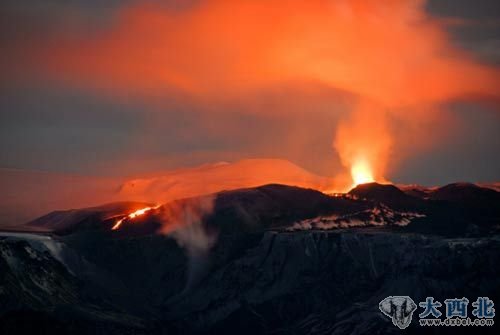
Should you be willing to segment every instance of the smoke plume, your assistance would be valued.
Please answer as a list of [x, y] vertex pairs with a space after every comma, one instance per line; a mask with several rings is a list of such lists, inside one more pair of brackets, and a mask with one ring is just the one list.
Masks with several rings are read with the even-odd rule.
[[198, 283], [205, 273], [209, 264], [208, 253], [215, 243], [217, 238], [216, 232], [208, 230], [203, 221], [206, 217], [212, 213], [215, 199], [214, 196], [208, 196], [178, 200], [163, 206], [161, 209], [161, 217], [163, 224], [160, 233], [173, 237], [179, 245], [186, 251], [188, 258], [188, 265], [187, 282], [184, 291], [188, 290]]
[[[425, 9], [425, 1], [392, 0], [388, 1], [370, 0], [309, 1], [289, 0], [268, 1], [256, 0], [213, 0], [196, 2], [179, 10], [174, 10], [150, 3], [130, 5], [120, 12], [111, 27], [90, 36], [56, 32], [26, 52], [33, 58], [22, 68], [31, 67], [39, 74], [72, 85], [105, 92], [115, 97], [146, 97], [156, 103], [167, 93], [175, 92], [201, 104], [210, 105], [241, 99], [266, 88], [293, 83], [317, 83], [353, 95], [352, 113], [341, 118], [334, 136], [333, 145], [345, 167], [351, 172], [353, 181], [382, 180], [387, 176], [387, 167], [401, 156], [399, 143], [408, 142], [406, 136], [419, 137], [414, 133], [396, 133], [390, 128], [393, 120], [410, 124], [435, 118], [435, 113], [445, 114], [442, 106], [449, 101], [479, 96], [499, 99], [499, 69], [481, 64], [451, 42], [444, 23], [428, 14]], [[254, 112], [287, 116], [288, 110], [255, 108]], [[207, 112], [217, 115], [213, 108], [207, 108]], [[420, 150], [417, 142], [411, 151]]]

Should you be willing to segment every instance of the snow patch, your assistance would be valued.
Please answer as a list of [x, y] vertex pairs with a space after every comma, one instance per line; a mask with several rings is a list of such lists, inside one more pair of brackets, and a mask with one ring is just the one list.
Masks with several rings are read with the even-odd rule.
[[382, 204], [378, 204], [371, 208], [366, 210], [345, 215], [340, 215], [320, 216], [299, 221], [294, 223], [291, 227], [287, 229], [288, 231], [317, 229], [326, 230], [341, 228], [380, 226], [405, 226], [412, 222], [415, 218], [425, 217], [425, 215], [417, 212], [404, 212], [394, 210]]

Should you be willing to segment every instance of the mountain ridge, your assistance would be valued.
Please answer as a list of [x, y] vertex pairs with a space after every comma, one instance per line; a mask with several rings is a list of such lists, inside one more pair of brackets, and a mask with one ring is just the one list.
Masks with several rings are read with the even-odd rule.
[[[203, 209], [203, 213], [198, 213], [203, 225], [211, 229], [225, 233], [230, 233], [271, 229], [291, 229], [298, 223], [305, 222], [313, 223], [312, 227], [333, 228], [359, 226], [409, 226], [413, 229], [425, 229], [432, 233], [433, 225], [440, 228], [435, 232], [452, 234], [456, 232], [461, 233], [472, 224], [484, 232], [493, 229], [500, 224], [500, 212], [497, 208], [500, 203], [500, 192], [474, 185], [452, 183], [435, 189], [425, 198], [410, 195], [391, 184], [368, 183], [359, 185], [344, 195], [329, 195], [316, 190], [278, 184], [269, 184], [256, 187], [217, 192], [210, 195], [181, 199], [168, 202], [148, 211], [147, 215], [123, 222], [120, 233], [141, 234], [164, 232], [175, 230], [181, 219], [175, 216], [183, 215], [183, 211], [200, 211], [200, 203], [209, 201], [209, 209]], [[150, 204], [132, 203], [134, 207], [127, 208], [123, 212], [106, 210], [105, 206], [66, 211], [53, 212], [28, 223], [27, 226], [51, 228], [58, 234], [67, 234], [84, 230], [95, 230], [108, 231], [117, 219], [124, 218], [142, 205], [151, 206]], [[455, 195], [457, 187], [462, 189], [473, 190], [470, 196], [459, 198]], [[107, 205], [113, 207], [126, 207], [125, 203]], [[442, 222], [443, 217], [447, 217], [445, 227]], [[298, 224], [303, 228], [308, 225]]]

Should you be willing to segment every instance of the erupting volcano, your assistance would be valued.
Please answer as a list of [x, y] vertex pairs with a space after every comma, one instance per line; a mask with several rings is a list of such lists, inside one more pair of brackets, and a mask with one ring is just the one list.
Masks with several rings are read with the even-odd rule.
[[[400, 334], [402, 317], [407, 334], [438, 333], [458, 321], [470, 321], [473, 326], [450, 330], [479, 330], [478, 321], [495, 321], [493, 303], [500, 304], [500, 147], [500, 0], [130, 0], [124, 1], [70, 0], [0, 0], [0, 315], [0, 334], [145, 335], [269, 334], [298, 335]], [[415, 320], [422, 315], [441, 319]], [[440, 321], [423, 327], [421, 321]]]

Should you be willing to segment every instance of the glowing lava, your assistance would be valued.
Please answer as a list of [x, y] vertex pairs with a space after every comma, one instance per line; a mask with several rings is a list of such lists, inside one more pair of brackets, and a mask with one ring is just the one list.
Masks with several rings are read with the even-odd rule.
[[148, 212], [159, 207], [160, 206], [156, 206], [154, 207], [147, 207], [137, 210], [118, 220], [112, 228], [112, 230], [117, 230], [120, 226], [125, 220], [133, 219], [139, 216], [143, 215]]
[[354, 186], [361, 184], [373, 182], [375, 181], [370, 165], [365, 161], [364, 160], [360, 160], [353, 164], [353, 165], [351, 169], [351, 175], [353, 180]]

